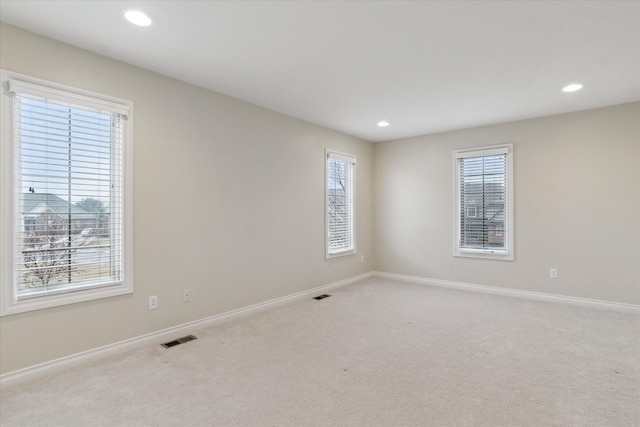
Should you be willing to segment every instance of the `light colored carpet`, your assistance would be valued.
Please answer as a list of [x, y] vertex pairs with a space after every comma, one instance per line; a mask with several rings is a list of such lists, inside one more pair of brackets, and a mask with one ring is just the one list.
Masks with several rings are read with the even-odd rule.
[[1, 394], [1, 426], [552, 426], [640, 426], [640, 318], [632, 315], [444, 289], [378, 279], [372, 279], [334, 292], [331, 297], [320, 301], [309, 299], [198, 332], [198, 340], [169, 349], [154, 345], [13, 388]]

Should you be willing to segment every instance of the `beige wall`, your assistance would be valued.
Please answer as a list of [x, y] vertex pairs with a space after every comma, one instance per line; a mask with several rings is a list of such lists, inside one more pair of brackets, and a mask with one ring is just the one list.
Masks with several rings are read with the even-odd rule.
[[[640, 304], [640, 102], [606, 108], [419, 137], [377, 144], [374, 150], [374, 202], [376, 267], [380, 271], [523, 290], [634, 304]], [[453, 257], [453, 173], [452, 149], [510, 143], [514, 146], [515, 262]], [[557, 268], [559, 276], [556, 280], [549, 279], [549, 268]]]
[[[314, 125], [81, 50], [2, 24], [0, 36], [1, 68], [134, 101], [134, 294], [4, 317], [0, 318], [0, 371], [4, 373], [104, 345], [351, 277], [374, 269], [372, 261], [372, 144]], [[324, 154], [325, 147], [357, 155], [357, 255], [326, 261], [324, 255]], [[148, 311], [147, 302], [149, 295], [158, 295], [159, 310]], [[192, 302], [182, 303], [182, 288], [191, 288]], [[360, 263], [360, 254], [365, 255], [365, 263]]]

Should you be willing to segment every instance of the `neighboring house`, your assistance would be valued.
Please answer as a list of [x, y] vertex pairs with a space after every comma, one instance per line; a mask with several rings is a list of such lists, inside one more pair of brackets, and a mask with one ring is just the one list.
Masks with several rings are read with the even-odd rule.
[[25, 193], [23, 196], [23, 211], [24, 229], [26, 233], [38, 235], [43, 234], [51, 234], [52, 231], [58, 234], [66, 234], [70, 227], [71, 234], [75, 234], [79, 233], [84, 229], [96, 229], [101, 220], [100, 214], [88, 212], [53, 194], [47, 193]]
[[467, 183], [465, 186], [465, 199], [464, 226], [466, 243], [499, 247], [504, 247], [505, 202], [503, 198], [504, 190], [502, 184], [492, 183], [479, 184], [473, 183]]

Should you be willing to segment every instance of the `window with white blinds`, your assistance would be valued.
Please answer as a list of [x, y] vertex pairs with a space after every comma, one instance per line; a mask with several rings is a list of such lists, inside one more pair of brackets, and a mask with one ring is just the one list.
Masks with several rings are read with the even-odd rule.
[[513, 260], [512, 195], [512, 144], [502, 146], [485, 147], [480, 149], [460, 150], [454, 151], [456, 191], [455, 255]]
[[126, 198], [127, 149], [131, 104], [49, 83], [3, 78], [3, 97], [11, 97], [11, 141], [3, 141], [3, 146], [9, 144], [12, 155], [11, 212], [4, 215], [11, 217], [11, 307], [3, 305], [4, 312], [16, 312], [131, 292], [132, 288], [126, 256], [130, 256], [127, 233], [129, 208]]
[[355, 184], [355, 175], [356, 157], [331, 151], [326, 151], [326, 258], [347, 255], [355, 253], [355, 200], [354, 196]]

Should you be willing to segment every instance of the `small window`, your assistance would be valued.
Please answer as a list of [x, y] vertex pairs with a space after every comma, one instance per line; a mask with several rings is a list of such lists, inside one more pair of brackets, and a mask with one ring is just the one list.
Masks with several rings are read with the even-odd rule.
[[355, 200], [354, 196], [355, 184], [355, 175], [356, 157], [330, 151], [326, 151], [326, 258], [347, 255], [355, 253]]
[[455, 213], [455, 248], [454, 255], [458, 256], [513, 260], [512, 162], [512, 144], [506, 145], [454, 151], [456, 200]]
[[467, 210], [467, 217], [473, 218], [477, 217], [477, 208], [475, 207], [471, 207], [471, 206], [466, 208]]
[[132, 103], [9, 72], [2, 70], [2, 162], [2, 208], [0, 212], [3, 236], [11, 236], [1, 246], [2, 275], [0, 281], [3, 299], [0, 314], [4, 315], [128, 293], [133, 291], [131, 268], [131, 222], [130, 181], [131, 149], [130, 130]]

